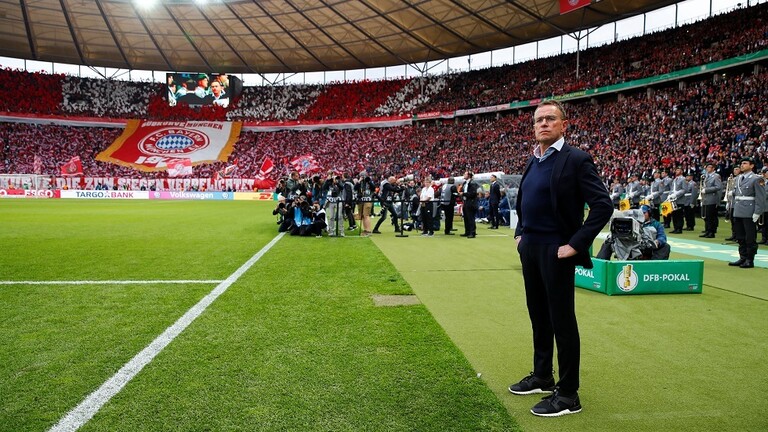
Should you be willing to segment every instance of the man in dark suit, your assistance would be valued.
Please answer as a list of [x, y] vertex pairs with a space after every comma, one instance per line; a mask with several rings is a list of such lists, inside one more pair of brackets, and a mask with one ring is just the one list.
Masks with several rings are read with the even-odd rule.
[[491, 174], [491, 182], [489, 196], [489, 204], [490, 210], [489, 221], [491, 225], [488, 229], [498, 229], [500, 217], [499, 212], [499, 205], [501, 198], [501, 189], [496, 176]]
[[476, 238], [476, 224], [475, 219], [478, 208], [478, 200], [477, 196], [478, 192], [478, 184], [472, 180], [474, 174], [470, 171], [464, 172], [464, 183], [461, 191], [459, 194], [462, 198], [463, 202], [462, 211], [464, 221], [465, 231], [461, 236], [469, 238]]
[[[553, 392], [530, 410], [534, 415], [551, 417], [580, 412], [581, 407], [577, 391], [579, 386], [580, 342], [574, 303], [575, 292], [574, 281], [575, 265], [592, 268], [589, 249], [594, 239], [609, 220], [613, 210], [611, 199], [600, 178], [590, 155], [564, 142], [564, 134], [569, 121], [561, 104], [555, 101], [545, 101], [539, 105], [534, 114], [535, 137], [538, 142], [524, 172], [519, 189], [516, 206], [519, 222], [514, 233], [521, 262], [529, 316], [532, 324], [534, 352], [532, 373], [509, 387], [511, 393], [521, 395]], [[557, 345], [559, 380], [556, 384], [552, 374], [555, 340]], [[584, 219], [584, 204], [589, 206], [589, 215]]]

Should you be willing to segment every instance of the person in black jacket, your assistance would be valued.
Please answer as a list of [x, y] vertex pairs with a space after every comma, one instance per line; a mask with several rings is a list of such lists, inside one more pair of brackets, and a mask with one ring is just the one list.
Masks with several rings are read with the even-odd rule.
[[[534, 415], [550, 417], [580, 412], [582, 408], [578, 397], [580, 357], [580, 342], [574, 302], [575, 292], [574, 283], [575, 265], [593, 268], [589, 249], [596, 237], [609, 220], [613, 212], [611, 199], [598, 174], [592, 158], [589, 154], [565, 143], [564, 136], [568, 122], [565, 110], [558, 101], [544, 101], [534, 112], [534, 128], [537, 144], [525, 168], [518, 193], [516, 208], [519, 220], [515, 233], [515, 238], [521, 262], [528, 309], [532, 327], [534, 352], [532, 373], [508, 388], [511, 393], [520, 395], [553, 392], [530, 410]], [[557, 346], [559, 379], [556, 383], [552, 373], [555, 342]], [[589, 215], [584, 219], [585, 203], [589, 206]]]
[[475, 218], [478, 208], [478, 200], [477, 196], [478, 192], [478, 184], [473, 181], [472, 179], [474, 175], [471, 171], [464, 172], [464, 182], [462, 186], [462, 190], [458, 193], [463, 202], [462, 209], [465, 231], [461, 236], [469, 238], [476, 238], [476, 223]]
[[351, 175], [347, 173], [344, 173], [342, 191], [343, 208], [344, 216], [349, 221], [349, 230], [353, 231], [358, 228], [356, 222], [354, 214], [355, 204], [356, 199], [354, 189], [355, 191], [354, 181]]
[[379, 228], [386, 218], [388, 213], [390, 214], [395, 231], [400, 231], [397, 212], [395, 210], [393, 203], [400, 198], [399, 196], [403, 189], [397, 185], [397, 180], [394, 176], [390, 176], [387, 180], [380, 185], [379, 198], [382, 210], [381, 215], [372, 232], [375, 234], [380, 234]]
[[490, 207], [489, 221], [490, 225], [489, 229], [498, 229], [500, 220], [499, 210], [499, 206], [501, 199], [501, 190], [500, 185], [496, 176], [491, 174], [491, 181], [489, 195], [489, 209]]

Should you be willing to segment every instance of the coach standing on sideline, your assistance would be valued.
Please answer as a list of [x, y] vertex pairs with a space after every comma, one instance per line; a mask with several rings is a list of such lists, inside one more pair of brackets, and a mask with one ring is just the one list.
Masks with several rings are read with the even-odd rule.
[[[516, 228], [515, 237], [521, 262], [528, 310], [532, 326], [534, 352], [532, 373], [509, 387], [510, 392], [520, 395], [548, 392], [554, 392], [532, 408], [531, 413], [540, 416], [557, 416], [580, 412], [581, 406], [577, 392], [579, 387], [580, 343], [574, 300], [575, 295], [574, 278], [576, 264], [592, 269], [589, 248], [597, 235], [609, 220], [613, 210], [611, 199], [600, 179], [590, 154], [564, 143], [564, 135], [568, 122], [566, 114], [561, 104], [555, 101], [545, 101], [539, 105], [534, 114], [535, 137], [538, 144], [528, 162], [521, 181], [516, 207], [520, 222]], [[557, 343], [559, 380], [556, 384], [552, 374], [554, 345], [555, 339]], [[585, 202], [590, 208], [588, 217], [584, 220]]]

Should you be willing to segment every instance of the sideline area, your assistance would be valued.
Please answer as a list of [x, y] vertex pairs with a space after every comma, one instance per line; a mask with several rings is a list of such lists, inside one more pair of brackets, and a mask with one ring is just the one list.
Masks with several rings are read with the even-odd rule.
[[[668, 235], [667, 238], [673, 252], [692, 256], [707, 259], [717, 260], [727, 262], [733, 261], [739, 259], [737, 243], [730, 243], [726, 244], [686, 239]], [[756, 267], [768, 268], [768, 248], [761, 244], [754, 262]], [[607, 231], [597, 237], [603, 241], [607, 235]]]
[[[506, 387], [529, 373], [531, 366], [531, 338], [519, 260], [511, 236], [502, 236], [502, 229], [490, 237], [478, 226], [478, 238], [473, 240], [446, 236], [397, 238], [389, 234], [374, 237], [374, 242], [401, 273], [421, 301], [462, 351], [498, 398], [526, 431], [573, 430], [609, 431], [680, 430], [762, 430], [768, 427], [768, 419], [758, 414], [760, 407], [750, 400], [761, 398], [753, 383], [768, 381], [768, 373], [758, 362], [768, 345], [761, 335], [768, 332], [768, 295], [758, 282], [768, 277], [768, 270], [761, 268], [742, 270], [724, 265], [736, 248], [672, 237], [673, 258], [703, 257], [706, 263], [703, 294], [673, 294], [612, 297], [581, 289], [576, 290], [577, 313], [582, 336], [582, 413], [555, 419], [541, 419], [530, 414], [529, 409], [540, 399], [536, 396], [513, 396]], [[724, 389], [717, 383], [730, 382], [734, 371], [750, 375], [750, 381]]]

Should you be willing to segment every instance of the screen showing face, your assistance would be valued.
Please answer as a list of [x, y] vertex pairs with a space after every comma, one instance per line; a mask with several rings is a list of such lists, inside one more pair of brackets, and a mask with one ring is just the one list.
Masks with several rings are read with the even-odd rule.
[[238, 77], [225, 74], [187, 73], [168, 73], [166, 95], [170, 105], [174, 107], [178, 104], [195, 105], [217, 105], [227, 108], [231, 100], [242, 93], [242, 82]]

